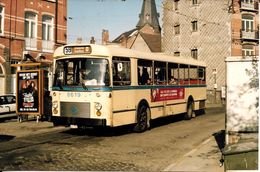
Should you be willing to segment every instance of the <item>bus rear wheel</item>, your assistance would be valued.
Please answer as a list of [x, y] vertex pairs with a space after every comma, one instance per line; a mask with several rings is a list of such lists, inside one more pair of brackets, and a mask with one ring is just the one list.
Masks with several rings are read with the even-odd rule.
[[149, 110], [147, 106], [145, 105], [141, 105], [139, 109], [138, 107], [137, 116], [137, 123], [135, 125], [133, 130], [136, 132], [141, 133], [139, 132], [144, 132], [149, 127], [149, 123], [150, 121], [148, 120]]
[[189, 101], [187, 105], [187, 111], [185, 115], [185, 119], [188, 120], [192, 118], [194, 111], [194, 102], [193, 101]]

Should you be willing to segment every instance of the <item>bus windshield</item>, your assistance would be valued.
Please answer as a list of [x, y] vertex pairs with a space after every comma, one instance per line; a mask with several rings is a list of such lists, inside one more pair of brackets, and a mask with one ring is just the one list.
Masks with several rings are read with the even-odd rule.
[[84, 86], [82, 87], [91, 86], [108, 86], [110, 83], [109, 75], [108, 60], [104, 59], [84, 58], [71, 58], [69, 59], [65, 59], [57, 60], [56, 63], [53, 86], [57, 86], [61, 87], [64, 86]]

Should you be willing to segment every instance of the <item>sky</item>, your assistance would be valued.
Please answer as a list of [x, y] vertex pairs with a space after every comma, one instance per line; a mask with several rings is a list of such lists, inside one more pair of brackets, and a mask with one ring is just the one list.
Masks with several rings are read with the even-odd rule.
[[[135, 28], [139, 20], [139, 15], [141, 11], [143, 0], [80, 0], [68, 0], [67, 23], [67, 33], [68, 43], [72, 43], [76, 41], [77, 38], [81, 37], [83, 41], [88, 43], [92, 36], [95, 37], [96, 43], [101, 43], [102, 30], [104, 29], [109, 31], [109, 40], [112, 41], [117, 37], [124, 32], [128, 31]], [[161, 20], [162, 16], [161, 9], [163, 0], [156, 0], [156, 4], [157, 12], [161, 14], [159, 20], [161, 26], [162, 24]]]

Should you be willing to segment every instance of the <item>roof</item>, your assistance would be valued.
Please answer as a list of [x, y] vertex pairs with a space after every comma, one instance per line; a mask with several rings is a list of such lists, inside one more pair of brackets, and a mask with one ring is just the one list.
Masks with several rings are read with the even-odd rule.
[[136, 28], [134, 29], [133, 29], [123, 33], [117, 37], [117, 38], [112, 41], [112, 43], [120, 43], [123, 37], [126, 37], [127, 38], [137, 31], [139, 30]]
[[[167, 55], [163, 53], [151, 53], [143, 52], [126, 48], [125, 48], [118, 46], [110, 45], [104, 46], [106, 45], [86, 44], [71, 44], [63, 46], [62, 46], [56, 49], [54, 53], [54, 58], [65, 57], [63, 49], [67, 46], [91, 46], [92, 51], [91, 56], [96, 56], [109, 57], [113, 56], [130, 57], [138, 59], [143, 59], [160, 61], [177, 63], [182, 64], [186, 64], [198, 66], [205, 66], [206, 68], [206, 63], [201, 61], [196, 60], [191, 58], [190, 59], [179, 57], [178, 57]], [[75, 57], [90, 55], [90, 54], [83, 55], [81, 54], [79, 55], [75, 55]]]
[[159, 34], [149, 34], [141, 32], [139, 32], [142, 37], [148, 46], [150, 48], [151, 52], [161, 52], [161, 35]]

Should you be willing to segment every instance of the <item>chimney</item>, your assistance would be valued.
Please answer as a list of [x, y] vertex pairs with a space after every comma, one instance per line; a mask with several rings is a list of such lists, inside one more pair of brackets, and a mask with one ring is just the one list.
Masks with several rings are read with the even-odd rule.
[[95, 44], [95, 42], [96, 42], [94, 37], [92, 35], [90, 42], [90, 44]]
[[109, 31], [104, 29], [103, 28], [102, 35], [102, 43], [103, 45], [107, 45], [109, 42]]

